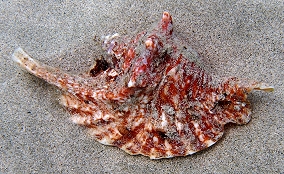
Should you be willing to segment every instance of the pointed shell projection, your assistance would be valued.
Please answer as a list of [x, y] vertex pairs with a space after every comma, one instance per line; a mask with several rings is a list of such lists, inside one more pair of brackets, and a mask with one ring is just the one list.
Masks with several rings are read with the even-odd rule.
[[32, 74], [65, 91], [60, 102], [71, 112], [73, 122], [87, 127], [91, 135], [102, 144], [116, 146], [133, 155], [141, 154], [154, 159], [189, 155], [204, 149], [212, 145], [222, 137], [224, 130], [224, 125], [228, 123], [245, 124], [250, 121], [250, 105], [247, 99], [247, 94], [253, 90], [273, 91], [273, 87], [251, 80], [241, 79], [233, 77], [217, 82], [208, 74], [195, 65], [184, 53], [173, 34], [173, 25], [172, 18], [169, 13], [164, 12], [158, 27], [151, 32], [142, 32], [131, 39], [127, 39], [116, 34], [107, 36], [103, 44], [107, 52], [105, 58], [97, 59], [89, 74], [81, 76], [68, 74], [61, 71], [36, 62], [19, 47], [13, 55], [13, 60]]

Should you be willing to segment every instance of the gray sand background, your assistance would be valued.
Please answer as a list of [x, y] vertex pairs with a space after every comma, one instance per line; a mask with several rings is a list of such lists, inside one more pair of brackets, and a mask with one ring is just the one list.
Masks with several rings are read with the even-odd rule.
[[[188, 2], [164, 1], [142, 1], [136, 2], [119, 0], [113, 1], [53, 1], [37, 2], [12, 0], [0, 2], [0, 63], [0, 173], [180, 173], [284, 173], [284, 165], [283, 118], [284, 112], [284, 41], [283, 37], [284, 23], [284, 4], [282, 0], [264, 0], [214, 1], [196, 0]], [[94, 58], [100, 56], [102, 49], [99, 41], [102, 36], [117, 32], [123, 35], [134, 35], [140, 31], [151, 29], [160, 19], [163, 11], [168, 11], [172, 14], [176, 33], [181, 37], [186, 38], [189, 45], [199, 53], [207, 71], [220, 77], [229, 76], [242, 77], [264, 81], [275, 86], [275, 93], [253, 92], [249, 97], [253, 107], [252, 119], [249, 124], [242, 126], [231, 125], [226, 127], [226, 131], [222, 139], [213, 146], [203, 151], [190, 156], [158, 160], [151, 160], [147, 157], [141, 156], [132, 156], [117, 148], [103, 145], [95, 141], [86, 133], [86, 129], [70, 122], [68, 113], [59, 103], [60, 91], [56, 88], [22, 70], [11, 61], [11, 55], [16, 48], [20, 46], [34, 58], [49, 65], [63, 69], [70, 73], [83, 73], [92, 65]]]

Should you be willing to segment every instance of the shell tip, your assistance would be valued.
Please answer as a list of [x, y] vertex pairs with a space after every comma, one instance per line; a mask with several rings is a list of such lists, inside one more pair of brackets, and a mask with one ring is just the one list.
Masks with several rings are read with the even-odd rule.
[[274, 91], [274, 87], [272, 86], [266, 85], [268, 84], [261, 83], [254, 88], [256, 90], [261, 90], [267, 92], [273, 92]]

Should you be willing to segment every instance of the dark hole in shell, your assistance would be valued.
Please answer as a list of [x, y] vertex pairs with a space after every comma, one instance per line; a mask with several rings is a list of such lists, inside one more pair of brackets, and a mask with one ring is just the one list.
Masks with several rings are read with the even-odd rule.
[[218, 111], [220, 109], [226, 109], [231, 103], [231, 101], [223, 100], [219, 100], [221, 101], [216, 102], [214, 106], [211, 110], [212, 111]]
[[169, 138], [168, 137], [164, 132], [158, 131], [157, 130], [158, 135], [163, 139]]
[[107, 61], [103, 59], [99, 59], [95, 61], [95, 65], [93, 67], [90, 71], [90, 75], [94, 77], [98, 75], [100, 73], [107, 70], [109, 67], [109, 65]]

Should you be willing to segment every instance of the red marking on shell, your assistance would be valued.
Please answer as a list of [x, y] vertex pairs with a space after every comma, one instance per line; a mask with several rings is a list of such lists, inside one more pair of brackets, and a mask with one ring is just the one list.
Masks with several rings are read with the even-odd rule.
[[104, 45], [110, 57], [111, 62], [102, 59], [98, 60], [88, 76], [78, 76], [70, 75], [37, 63], [19, 48], [14, 54], [14, 60], [33, 74], [66, 91], [62, 98], [61, 102], [73, 115], [73, 121], [78, 124], [86, 126], [90, 130], [90, 134], [103, 144], [117, 146], [131, 154], [141, 154], [154, 159], [188, 155], [209, 147], [221, 138], [226, 123], [246, 124], [250, 119], [250, 105], [247, 99], [247, 93], [255, 89], [270, 91], [274, 88], [255, 81], [235, 78], [229, 78], [220, 83], [215, 83], [212, 78], [183, 55], [180, 45], [173, 38], [173, 25], [172, 18], [169, 13], [164, 12], [159, 26], [148, 35], [144, 31], [129, 41], [116, 34], [112, 36], [107, 36]]

